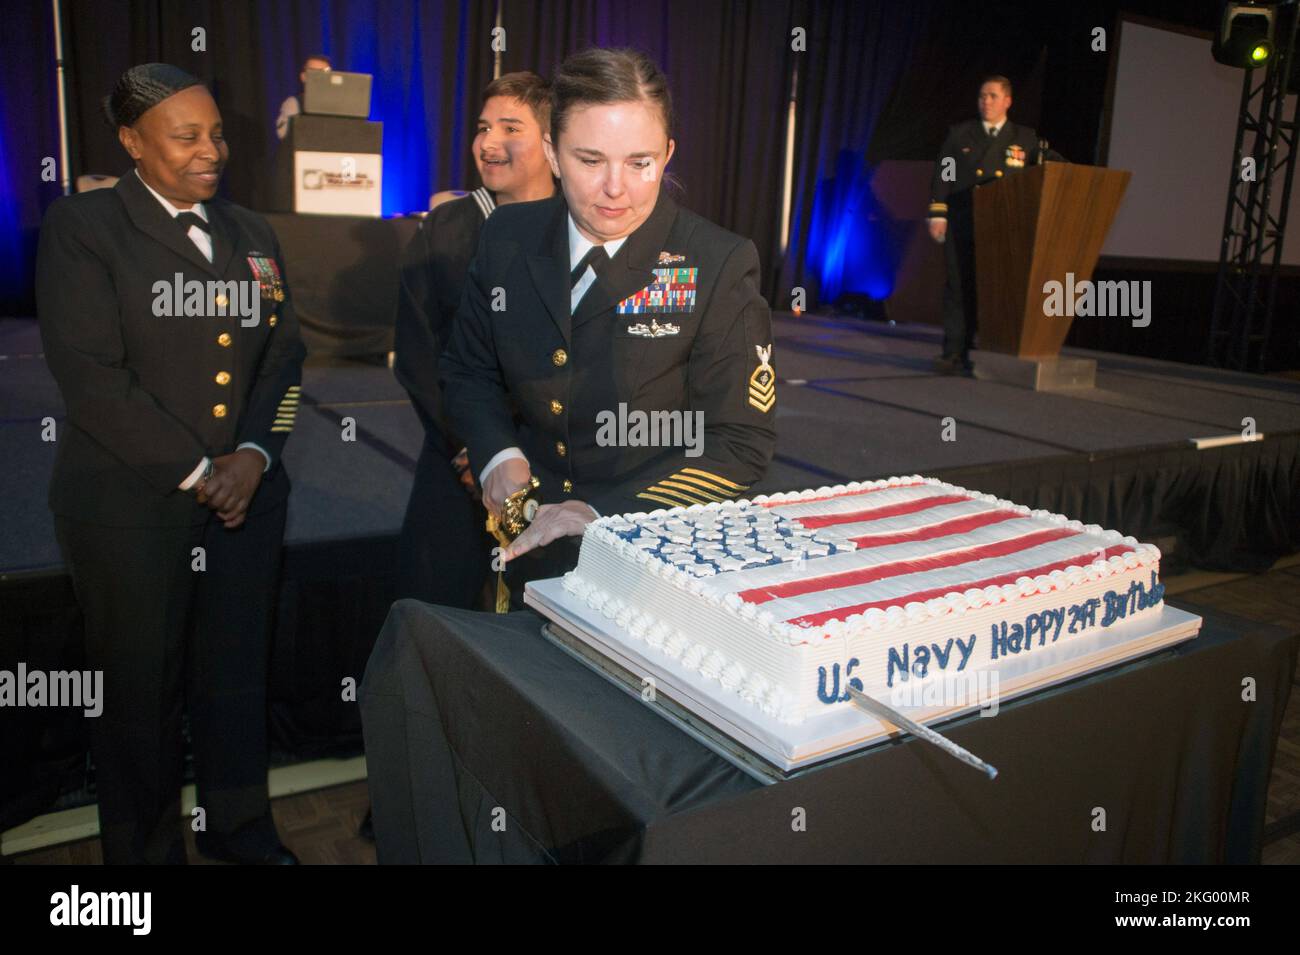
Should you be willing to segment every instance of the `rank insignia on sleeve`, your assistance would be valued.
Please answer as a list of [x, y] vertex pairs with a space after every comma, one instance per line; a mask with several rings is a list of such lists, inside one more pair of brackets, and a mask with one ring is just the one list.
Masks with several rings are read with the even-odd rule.
[[694, 311], [698, 274], [698, 267], [677, 267], [673, 268], [657, 268], [653, 270], [654, 279], [649, 285], [618, 303], [616, 307], [616, 314], [668, 313]]
[[247, 258], [251, 271], [259, 284], [262, 295], [278, 302], [284, 300], [284, 286], [277, 264], [273, 258], [253, 251]]
[[775, 405], [775, 374], [770, 364], [770, 358], [773, 346], [769, 344], [766, 348], [762, 346], [755, 346], [760, 364], [749, 377], [748, 394], [748, 403], [757, 410], [766, 413]]

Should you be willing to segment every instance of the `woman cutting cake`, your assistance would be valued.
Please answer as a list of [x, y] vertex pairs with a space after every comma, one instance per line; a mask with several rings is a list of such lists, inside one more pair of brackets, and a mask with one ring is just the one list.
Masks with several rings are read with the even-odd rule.
[[[764, 475], [773, 452], [775, 397], [770, 310], [759, 292], [759, 263], [753, 243], [677, 206], [662, 188], [663, 172], [674, 152], [672, 104], [665, 77], [645, 55], [629, 50], [592, 49], [571, 57], [559, 67], [552, 85], [551, 129], [543, 144], [562, 191], [553, 198], [501, 207], [485, 225], [441, 370], [449, 417], [465, 441], [489, 511], [498, 516], [507, 497], [537, 481], [542, 505], [527, 528], [504, 551], [513, 603], [518, 606], [523, 580], [559, 575], [574, 566], [583, 528], [599, 514], [641, 511], [737, 498]], [[637, 422], [663, 424], [650, 432]]]

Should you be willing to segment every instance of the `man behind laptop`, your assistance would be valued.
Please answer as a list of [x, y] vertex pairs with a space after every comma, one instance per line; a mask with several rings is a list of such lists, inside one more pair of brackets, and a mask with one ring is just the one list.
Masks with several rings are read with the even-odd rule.
[[[286, 137], [291, 118], [301, 113], [301, 104], [298, 95], [291, 95], [283, 101], [276, 123], [276, 134], [281, 141]], [[300, 85], [305, 88], [307, 73], [312, 70], [332, 71], [332, 63], [330, 58], [322, 54], [314, 54], [307, 58], [300, 73]]]

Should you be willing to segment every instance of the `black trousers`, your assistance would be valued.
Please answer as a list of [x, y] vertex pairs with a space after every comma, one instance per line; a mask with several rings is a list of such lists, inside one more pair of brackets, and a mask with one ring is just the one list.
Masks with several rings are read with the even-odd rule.
[[[101, 839], [105, 863], [184, 863], [186, 859], [180, 804], [183, 763], [182, 712], [188, 707], [197, 793], [207, 834], [245, 851], [271, 850], [279, 843], [270, 812], [267, 784], [268, 756], [266, 692], [270, 634], [285, 523], [284, 504], [262, 513], [249, 515], [242, 527], [228, 531], [215, 516], [191, 526], [130, 528], [107, 527], [56, 516], [56, 534], [84, 617], [87, 667], [103, 672], [103, 713], [92, 722], [91, 737], [98, 793]], [[203, 548], [200, 570], [193, 550]]]
[[450, 456], [441, 448], [426, 439], [418, 461], [399, 540], [398, 559], [398, 598], [410, 597], [429, 603], [466, 609], [479, 609], [481, 596], [491, 568], [493, 539], [485, 530], [486, 510], [465, 491], [450, 463]]
[[943, 355], [958, 356], [964, 361], [968, 360], [970, 351], [975, 345], [977, 306], [973, 214], [959, 202], [953, 202], [950, 207], [944, 250], [946, 266], [946, 279], [943, 300]]

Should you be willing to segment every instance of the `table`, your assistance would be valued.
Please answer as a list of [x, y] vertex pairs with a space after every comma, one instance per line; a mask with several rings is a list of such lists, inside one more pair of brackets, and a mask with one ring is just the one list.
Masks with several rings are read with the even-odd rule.
[[[973, 715], [943, 726], [945, 734], [1000, 768], [994, 782], [915, 739], [896, 740], [829, 767], [765, 786], [660, 717], [652, 708], [582, 665], [540, 634], [544, 619], [529, 611], [497, 616], [403, 601], [394, 604], [367, 666], [360, 696], [379, 862], [754, 863], [758, 862], [1181, 863], [1258, 861], [1270, 767], [1295, 667], [1300, 635], [1185, 604], [1178, 605], [1206, 617], [1200, 637], [1179, 647], [1003, 705], [994, 719]], [[1245, 678], [1254, 679], [1254, 701], [1242, 700]]]

